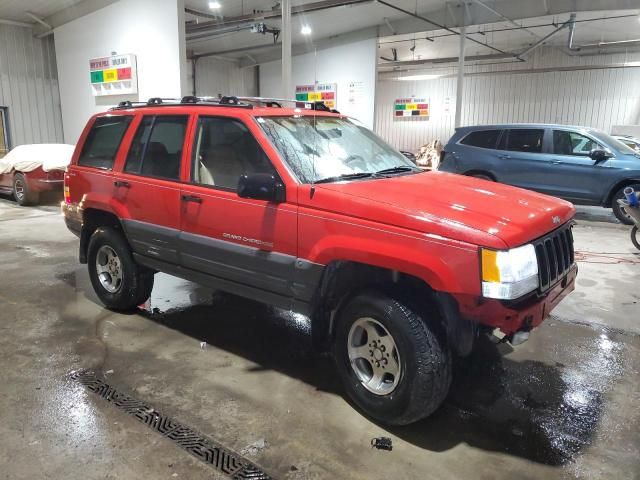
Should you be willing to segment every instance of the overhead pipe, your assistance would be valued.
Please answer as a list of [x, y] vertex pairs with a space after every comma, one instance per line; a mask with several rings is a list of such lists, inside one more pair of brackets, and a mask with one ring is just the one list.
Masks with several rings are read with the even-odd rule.
[[556, 35], [566, 27], [572, 28], [570, 27], [574, 25], [575, 17], [575, 13], [572, 13], [569, 20], [561, 25], [555, 30], [551, 32], [529, 47], [515, 56], [519, 59], [523, 61], [523, 57], [527, 55], [537, 48], [542, 45], [548, 40], [552, 37]]
[[[461, 33], [432, 20], [426, 17], [397, 6], [387, 2], [383, 0], [377, 0], [377, 3], [381, 4], [401, 12], [430, 24], [444, 30], [457, 35], [461, 35]], [[466, 39], [477, 44], [495, 51], [501, 54], [509, 55], [514, 56], [514, 55], [485, 43], [475, 39], [465, 34]]]
[[615, 41], [601, 42], [590, 44], [586, 44], [577, 46], [573, 45], [574, 36], [575, 30], [575, 19], [576, 15], [571, 13], [570, 22], [571, 22], [570, 27], [568, 40], [567, 47], [571, 52], [579, 52], [584, 49], [601, 48], [613, 47], [620, 46], [640, 44], [640, 39], [636, 39]]
[[517, 27], [525, 31], [534, 37], [540, 40], [540, 36], [530, 30], [526, 27], [519, 24], [510, 18], [504, 15], [480, 0], [471, 0], [476, 4], [482, 7], [500, 18]]
[[[271, 11], [262, 12], [226, 18], [221, 21], [210, 21], [197, 24], [192, 24], [187, 26], [187, 33], [194, 33], [213, 29], [210, 33], [216, 33], [215, 27], [221, 27], [230, 25], [245, 24], [249, 24], [282, 17], [282, 9], [275, 9]], [[291, 16], [343, 6], [365, 3], [369, 3], [375, 0], [322, 0], [317, 2], [291, 7]]]

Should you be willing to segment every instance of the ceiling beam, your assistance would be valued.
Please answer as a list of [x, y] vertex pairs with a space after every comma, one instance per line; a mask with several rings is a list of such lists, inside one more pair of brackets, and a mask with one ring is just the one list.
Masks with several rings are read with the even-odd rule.
[[50, 30], [40, 24], [34, 31], [35, 36], [43, 36], [51, 33], [53, 29], [99, 10], [112, 4], [117, 2], [119, 0], [85, 0], [65, 9], [59, 11], [41, 20], [52, 27]]
[[29, 23], [17, 21], [6, 19], [0, 18], [0, 24], [28, 28], [33, 28], [34, 25]]

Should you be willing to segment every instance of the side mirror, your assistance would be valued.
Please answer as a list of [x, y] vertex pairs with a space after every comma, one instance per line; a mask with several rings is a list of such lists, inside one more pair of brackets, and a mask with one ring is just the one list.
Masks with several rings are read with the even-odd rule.
[[263, 200], [277, 203], [284, 202], [286, 198], [285, 192], [285, 188], [281, 181], [271, 174], [260, 174], [254, 174], [244, 175], [240, 177], [238, 184], [237, 192], [239, 197], [259, 200]]
[[597, 162], [604, 161], [613, 156], [611, 153], [603, 149], [594, 149], [590, 151], [589, 156], [591, 159]]

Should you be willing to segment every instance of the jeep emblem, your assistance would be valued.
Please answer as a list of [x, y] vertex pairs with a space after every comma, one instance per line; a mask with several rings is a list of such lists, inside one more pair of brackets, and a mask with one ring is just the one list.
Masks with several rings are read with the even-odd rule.
[[558, 216], [553, 216], [552, 219], [553, 224], [557, 224], [561, 223], [561, 218]]

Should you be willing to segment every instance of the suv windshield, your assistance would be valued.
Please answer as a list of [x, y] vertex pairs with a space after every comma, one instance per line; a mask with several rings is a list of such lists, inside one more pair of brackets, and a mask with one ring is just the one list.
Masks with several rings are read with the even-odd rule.
[[596, 130], [589, 131], [593, 136], [614, 147], [622, 154], [633, 155], [637, 156], [637, 152], [620, 141], [613, 137], [603, 132]]
[[421, 172], [412, 162], [388, 145], [366, 128], [348, 120], [334, 117], [314, 117], [310, 116], [288, 117], [269, 117], [257, 118], [259, 124], [300, 181], [306, 183], [361, 179], [370, 178], [376, 175], [396, 175]]

